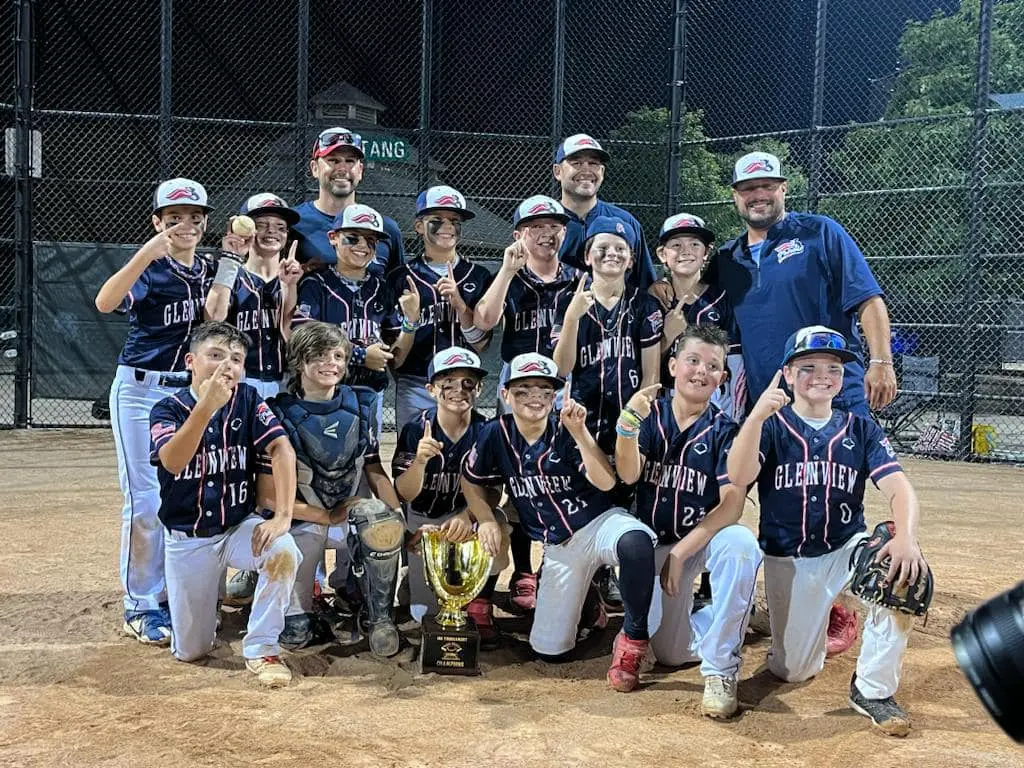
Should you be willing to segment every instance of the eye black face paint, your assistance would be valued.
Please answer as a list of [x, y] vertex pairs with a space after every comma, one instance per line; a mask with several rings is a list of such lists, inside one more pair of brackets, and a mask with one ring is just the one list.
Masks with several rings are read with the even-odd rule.
[[446, 223], [450, 223], [453, 226], [455, 237], [461, 237], [462, 222], [458, 220], [447, 221], [439, 218], [427, 219], [427, 231], [431, 236], [435, 236], [439, 233], [442, 226]]

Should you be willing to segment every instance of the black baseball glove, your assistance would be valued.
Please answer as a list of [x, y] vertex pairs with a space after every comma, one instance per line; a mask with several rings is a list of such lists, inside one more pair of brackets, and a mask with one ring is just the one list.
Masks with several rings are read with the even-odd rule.
[[891, 559], [887, 556], [877, 563], [876, 557], [880, 550], [895, 536], [895, 524], [890, 520], [877, 525], [870, 537], [858, 543], [851, 555], [850, 566], [853, 570], [850, 588], [851, 593], [867, 602], [878, 604], [896, 611], [918, 616], [926, 614], [933, 596], [934, 582], [931, 570], [927, 567], [920, 572], [915, 580], [901, 586], [885, 583]]

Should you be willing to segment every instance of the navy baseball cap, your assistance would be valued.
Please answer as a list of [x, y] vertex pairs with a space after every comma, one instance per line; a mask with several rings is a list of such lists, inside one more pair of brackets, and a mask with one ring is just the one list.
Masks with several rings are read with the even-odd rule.
[[299, 222], [300, 217], [298, 213], [290, 208], [283, 199], [271, 193], [261, 193], [249, 197], [242, 205], [239, 211], [240, 215], [247, 215], [254, 218], [264, 215], [272, 215], [277, 216], [285, 221], [290, 228]]
[[369, 231], [380, 235], [384, 235], [383, 218], [381, 214], [369, 206], [361, 204], [353, 204], [344, 208], [335, 218], [332, 223], [330, 232], [335, 232], [341, 230]]
[[471, 350], [457, 346], [453, 346], [439, 352], [434, 355], [428, 367], [427, 375], [428, 381], [433, 381], [439, 375], [454, 370], [468, 370], [476, 374], [482, 379], [488, 374], [487, 370], [483, 368], [479, 356]]
[[801, 328], [789, 337], [786, 343], [782, 365], [787, 365], [800, 357], [818, 353], [825, 353], [836, 356], [844, 363], [856, 361], [857, 356], [849, 350], [846, 338], [840, 333], [825, 326], [817, 325]]
[[313, 159], [321, 158], [340, 148], [349, 147], [361, 160], [364, 156], [362, 136], [343, 127], [335, 127], [321, 131], [314, 143], [312, 154]]
[[609, 152], [605, 151], [597, 140], [587, 134], [575, 134], [563, 140], [555, 152], [553, 163], [558, 164], [576, 154], [586, 151], [591, 151], [600, 157], [603, 162], [607, 163], [610, 158]]
[[464, 221], [474, 218], [475, 214], [469, 210], [465, 197], [453, 187], [441, 185], [431, 187], [419, 194], [416, 203], [416, 216], [419, 217], [435, 211], [447, 210], [459, 213]]
[[564, 224], [569, 221], [569, 217], [560, 203], [552, 198], [544, 195], [535, 195], [524, 200], [517, 206], [513, 219], [514, 228], [531, 220], [543, 218], [555, 219]]
[[707, 228], [704, 219], [688, 213], [681, 213], [665, 219], [659, 234], [659, 241], [662, 245], [673, 236], [679, 234], [689, 234], [694, 235], [703, 241], [706, 246], [715, 240], [715, 233]]
[[165, 181], [159, 184], [154, 194], [152, 213], [157, 214], [161, 209], [176, 205], [187, 205], [202, 208], [206, 214], [215, 209], [208, 204], [208, 197], [205, 188], [199, 183], [190, 179], [180, 177]]
[[607, 216], [597, 216], [586, 226], [585, 241], [600, 234], [610, 234], [618, 236], [624, 239], [632, 250], [637, 249], [637, 237], [632, 228], [619, 218]]
[[753, 152], [740, 157], [735, 163], [731, 182], [732, 186], [744, 181], [754, 179], [770, 179], [784, 181], [788, 179], [782, 174], [780, 161], [778, 157], [770, 153], [764, 152]]
[[557, 387], [564, 386], [565, 381], [558, 374], [557, 366], [552, 359], [538, 353], [530, 352], [515, 356], [510, 363], [510, 372], [505, 384], [506, 388], [514, 381], [533, 378], [539, 378], [549, 380]]

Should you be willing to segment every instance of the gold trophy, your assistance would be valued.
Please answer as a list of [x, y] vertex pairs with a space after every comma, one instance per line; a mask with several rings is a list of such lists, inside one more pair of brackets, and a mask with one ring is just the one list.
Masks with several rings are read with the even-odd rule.
[[435, 618], [424, 616], [422, 624], [422, 641], [420, 653], [421, 672], [435, 672], [440, 674], [479, 675], [477, 660], [479, 646], [479, 634], [474, 624], [462, 609], [479, 594], [488, 579], [493, 560], [476, 537], [463, 543], [448, 542], [440, 530], [432, 530], [424, 533], [421, 542], [423, 560], [427, 582], [438, 598], [441, 609]]

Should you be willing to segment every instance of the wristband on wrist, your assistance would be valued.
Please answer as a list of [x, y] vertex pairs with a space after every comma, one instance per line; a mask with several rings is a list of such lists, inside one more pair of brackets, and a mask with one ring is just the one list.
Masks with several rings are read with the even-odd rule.
[[487, 332], [479, 329], [474, 326], [469, 326], [462, 329], [462, 333], [466, 341], [471, 344], [475, 344], [481, 342], [486, 338]]
[[213, 282], [216, 285], [220, 285], [233, 290], [241, 265], [233, 254], [230, 257], [223, 254], [218, 261], [216, 273]]
[[420, 326], [420, 321], [410, 321], [403, 317], [401, 324], [401, 331], [407, 333], [414, 333]]
[[350, 359], [352, 364], [357, 365], [364, 365], [366, 360], [367, 352], [366, 347], [358, 345], [353, 345]]
[[622, 421], [619, 421], [616, 426], [616, 434], [627, 439], [636, 439], [638, 435], [638, 428], [631, 428], [627, 425], [624, 425]]
[[889, 359], [873, 358], [869, 360], [869, 365], [884, 365], [893, 366], [893, 360]]

